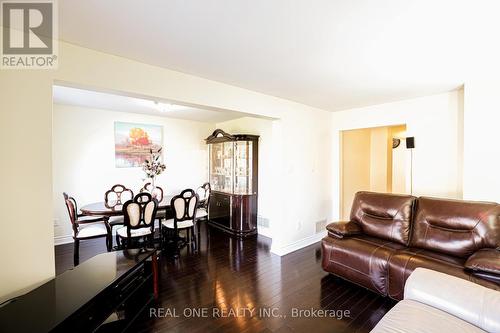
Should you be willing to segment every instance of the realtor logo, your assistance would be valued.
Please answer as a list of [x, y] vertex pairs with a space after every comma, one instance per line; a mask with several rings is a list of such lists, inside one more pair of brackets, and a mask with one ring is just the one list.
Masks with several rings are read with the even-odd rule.
[[36, 2], [30, 1], [4, 1], [1, 3], [2, 31], [2, 44], [1, 69], [53, 69], [57, 67], [57, 52], [56, 17], [57, 13], [54, 0]]

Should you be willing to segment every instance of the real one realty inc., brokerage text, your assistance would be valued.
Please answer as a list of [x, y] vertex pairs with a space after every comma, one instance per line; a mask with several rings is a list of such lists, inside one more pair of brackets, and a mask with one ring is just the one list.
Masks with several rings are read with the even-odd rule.
[[335, 318], [339, 320], [350, 316], [350, 310], [333, 309], [297, 308], [293, 307], [284, 311], [277, 307], [263, 307], [259, 308], [241, 307], [237, 308], [201, 307], [169, 308], [160, 307], [149, 309], [149, 316], [156, 318], [178, 318], [182, 317], [189, 318], [229, 318], [248, 317], [271, 318]]

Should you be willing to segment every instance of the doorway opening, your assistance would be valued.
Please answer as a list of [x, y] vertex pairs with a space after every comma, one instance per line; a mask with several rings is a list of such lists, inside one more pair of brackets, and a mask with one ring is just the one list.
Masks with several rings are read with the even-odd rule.
[[362, 191], [409, 194], [410, 186], [409, 182], [410, 174], [410, 161], [405, 143], [406, 133], [406, 125], [397, 125], [349, 130], [341, 131], [341, 184], [340, 203], [342, 219], [349, 219], [352, 201], [356, 192]]

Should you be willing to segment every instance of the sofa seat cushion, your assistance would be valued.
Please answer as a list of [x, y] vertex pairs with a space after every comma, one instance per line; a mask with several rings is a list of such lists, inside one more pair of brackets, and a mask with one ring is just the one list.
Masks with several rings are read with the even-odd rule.
[[397, 252], [396, 251], [405, 248], [400, 244], [364, 235], [357, 235], [342, 239], [328, 236], [323, 239], [322, 244], [323, 255], [322, 262], [322, 266], [324, 270], [346, 279], [383, 295], [387, 295], [387, 279], [388, 259]]
[[391, 256], [388, 267], [388, 295], [392, 298], [399, 300], [403, 298], [405, 282], [411, 273], [418, 267], [426, 268], [468, 280], [492, 289], [499, 290], [500, 286], [495, 282], [486, 280], [483, 278], [472, 275], [464, 268], [465, 263], [465, 259], [434, 252], [422, 249], [410, 248], [402, 250]]
[[400, 251], [392, 256], [389, 261], [388, 271], [389, 287], [388, 295], [392, 298], [399, 300], [403, 299], [405, 281], [417, 267], [421, 267], [445, 273], [462, 278], [468, 279], [468, 275], [464, 268], [465, 259], [455, 257], [430, 251], [424, 249], [408, 248]]
[[95, 237], [99, 236], [106, 235], [108, 234], [108, 230], [106, 226], [103, 222], [97, 222], [95, 223], [88, 223], [80, 224], [76, 238], [81, 239], [89, 237]]
[[[148, 227], [143, 227], [145, 228], [133, 229], [130, 230], [132, 239], [133, 238], [146, 236], [151, 234], [151, 229]], [[118, 229], [117, 228], [117, 233], [120, 237], [124, 238], [128, 238], [127, 227], [122, 227]]]
[[397, 304], [380, 320], [371, 333], [391, 333], [395, 332], [416, 333], [420, 333], [424, 332], [429, 333], [460, 332], [467, 333], [484, 333], [485, 331], [469, 323], [446, 312], [425, 304], [412, 300], [405, 299]]
[[[194, 226], [193, 220], [186, 220], [184, 221], [178, 221], [177, 226], [178, 229], [190, 228]], [[169, 229], [175, 229], [175, 223], [174, 219], [170, 219], [162, 222], [163, 227], [165, 227]]]

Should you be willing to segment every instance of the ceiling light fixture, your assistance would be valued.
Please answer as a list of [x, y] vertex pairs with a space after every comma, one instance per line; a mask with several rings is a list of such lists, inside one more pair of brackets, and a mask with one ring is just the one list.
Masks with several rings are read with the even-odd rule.
[[156, 101], [154, 103], [156, 109], [161, 112], [167, 112], [173, 109], [174, 104], [167, 104]]

